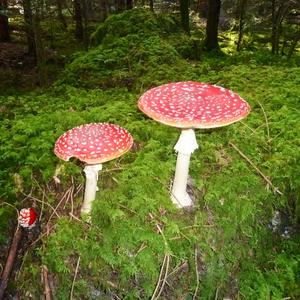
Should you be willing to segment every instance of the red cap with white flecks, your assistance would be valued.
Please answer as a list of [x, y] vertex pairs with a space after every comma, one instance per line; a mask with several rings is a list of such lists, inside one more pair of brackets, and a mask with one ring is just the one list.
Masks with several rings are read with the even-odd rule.
[[25, 228], [30, 228], [34, 226], [37, 218], [37, 215], [34, 209], [32, 208], [24, 208], [20, 210], [19, 215], [18, 221], [19, 221], [20, 226], [24, 227]]
[[66, 132], [58, 138], [55, 144], [54, 153], [61, 159], [67, 161], [72, 157], [78, 158], [80, 160], [89, 164], [96, 164], [105, 162], [111, 160], [120, 156], [129, 150], [133, 143], [132, 135], [122, 127], [113, 124], [103, 123], [93, 123], [91, 124], [87, 124], [76, 127]]
[[144, 113], [155, 120], [164, 124], [180, 128], [213, 128], [228, 125], [242, 119], [247, 116], [250, 111], [250, 105], [237, 94], [225, 88], [205, 83], [188, 81], [186, 82], [180, 82], [165, 84], [151, 89], [145, 92], [139, 99], [138, 106]]

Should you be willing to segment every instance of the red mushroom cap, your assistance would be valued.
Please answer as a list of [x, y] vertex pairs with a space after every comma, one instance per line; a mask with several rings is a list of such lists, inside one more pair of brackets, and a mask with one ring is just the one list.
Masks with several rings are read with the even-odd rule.
[[247, 116], [250, 111], [250, 105], [237, 94], [225, 88], [205, 83], [187, 81], [189, 82], [181, 82], [165, 84], [151, 89], [145, 92], [140, 98], [138, 104], [139, 108], [147, 115], [155, 120], [167, 125], [182, 128], [212, 128], [224, 126], [240, 120]]
[[34, 209], [32, 208], [24, 208], [20, 210], [19, 215], [19, 219], [18, 219], [20, 226], [25, 227], [23, 228], [28, 228], [32, 227], [35, 223], [37, 218], [37, 215]]
[[96, 164], [105, 162], [111, 160], [120, 156], [129, 150], [133, 143], [132, 135], [122, 127], [113, 124], [103, 123], [93, 123], [91, 124], [87, 124], [76, 127], [66, 132], [58, 138], [55, 144], [54, 153], [61, 159], [67, 161], [72, 157], [74, 157], [89, 164]]

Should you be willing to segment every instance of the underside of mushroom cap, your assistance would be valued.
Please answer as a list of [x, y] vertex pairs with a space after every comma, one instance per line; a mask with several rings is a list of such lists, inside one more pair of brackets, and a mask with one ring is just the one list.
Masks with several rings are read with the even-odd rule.
[[54, 153], [61, 159], [67, 161], [72, 157], [74, 157], [89, 164], [97, 164], [112, 160], [120, 156], [126, 152], [132, 147], [133, 141], [132, 137], [128, 131], [117, 125], [106, 123], [90, 123], [92, 124], [87, 124], [76, 127], [66, 132], [58, 138], [55, 144]]
[[225, 88], [205, 83], [188, 81], [186, 82], [180, 82], [165, 84], [151, 89], [145, 92], [139, 99], [138, 106], [144, 113], [155, 120], [164, 124], [180, 128], [214, 128], [228, 125], [238, 121], [247, 116], [250, 111], [250, 105], [237, 94]]

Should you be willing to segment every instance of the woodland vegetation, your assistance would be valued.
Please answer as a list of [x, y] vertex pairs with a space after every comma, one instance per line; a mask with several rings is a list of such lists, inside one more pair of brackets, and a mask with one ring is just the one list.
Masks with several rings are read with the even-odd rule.
[[[31, 231], [24, 232], [4, 299], [168, 299], [300, 299], [300, 261], [299, 242], [300, 206], [300, 44], [300, 0], [205, 0], [191, 1], [73, 0], [0, 0], [0, 273], [2, 273], [17, 224], [17, 211], [24, 207], [34, 207], [38, 215], [38, 225]], [[169, 191], [177, 155], [173, 148], [180, 130], [157, 123], [137, 109], [137, 100], [147, 89], [164, 83], [189, 80], [216, 84], [235, 91], [251, 104], [251, 112], [245, 120], [223, 128], [195, 131], [200, 148], [192, 154], [189, 188], [196, 198], [195, 208], [179, 210], [170, 202]], [[80, 218], [84, 180], [81, 161], [62, 162], [53, 153], [54, 143], [61, 134], [75, 126], [93, 122], [110, 122], [124, 127], [133, 135], [134, 145], [129, 153], [104, 165], [99, 177], [99, 193], [93, 207], [90, 223]]]

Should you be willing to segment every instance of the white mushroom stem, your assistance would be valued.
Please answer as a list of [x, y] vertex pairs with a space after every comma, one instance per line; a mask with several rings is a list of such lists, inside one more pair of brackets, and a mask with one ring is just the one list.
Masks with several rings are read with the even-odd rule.
[[193, 152], [198, 148], [198, 146], [194, 130], [192, 129], [183, 129], [179, 138], [174, 148], [178, 152], [176, 168], [174, 180], [172, 189], [171, 194], [171, 199], [174, 204], [180, 208], [194, 205], [192, 201], [186, 190], [189, 170], [190, 157]]
[[86, 176], [86, 180], [84, 197], [84, 201], [81, 209], [81, 213], [90, 214], [92, 205], [92, 203], [95, 199], [96, 195], [96, 193], [98, 190], [97, 184], [98, 178], [98, 172], [103, 169], [102, 168], [102, 164], [96, 164], [92, 165], [86, 165], [84, 169], [84, 172]]

